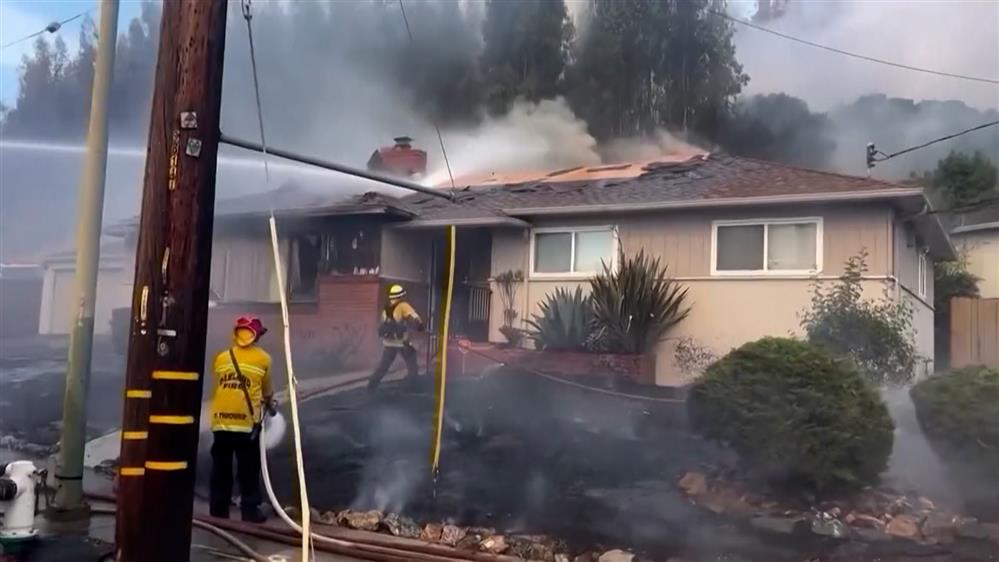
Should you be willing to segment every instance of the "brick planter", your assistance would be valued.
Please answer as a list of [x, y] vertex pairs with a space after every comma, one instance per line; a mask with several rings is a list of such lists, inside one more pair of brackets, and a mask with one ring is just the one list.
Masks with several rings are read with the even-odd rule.
[[477, 374], [482, 368], [499, 363], [523, 367], [566, 378], [607, 378], [611, 382], [620, 381], [634, 384], [655, 385], [655, 356], [651, 354], [644, 355], [541, 351], [516, 348], [498, 347], [486, 344], [471, 344], [470, 349], [463, 352], [455, 342], [448, 347], [449, 359], [449, 376], [465, 374]]
[[612, 381], [621, 380], [636, 384], [655, 385], [655, 355], [642, 355], [598, 353], [569, 352], [527, 351], [519, 364], [532, 369], [571, 378], [582, 377], [607, 377]]

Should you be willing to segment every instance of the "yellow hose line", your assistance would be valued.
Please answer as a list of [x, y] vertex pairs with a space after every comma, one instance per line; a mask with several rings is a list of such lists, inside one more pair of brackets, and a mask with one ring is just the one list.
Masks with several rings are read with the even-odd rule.
[[446, 378], [448, 331], [453, 292], [455, 262], [456, 226], [450, 225], [447, 229], [445, 253], [447, 257], [447, 282], [443, 300], [443, 311], [440, 328], [438, 332], [438, 355], [439, 359], [436, 363], [435, 384], [435, 403], [433, 417], [433, 435], [431, 449], [431, 462], [433, 473], [436, 474], [439, 466], [442, 429], [444, 414]]

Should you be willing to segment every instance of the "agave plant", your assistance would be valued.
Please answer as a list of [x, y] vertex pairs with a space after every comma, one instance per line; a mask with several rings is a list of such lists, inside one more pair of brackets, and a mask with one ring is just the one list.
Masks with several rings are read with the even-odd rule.
[[684, 306], [688, 289], [667, 276], [667, 265], [660, 264], [660, 259], [647, 256], [642, 249], [637, 255], [626, 259], [622, 253], [619, 259], [620, 266], [615, 270], [605, 263], [602, 273], [591, 281], [591, 300], [601, 348], [616, 353], [642, 354], [652, 350], [655, 345], [664, 338], [665, 334], [689, 314], [690, 308]]
[[562, 286], [548, 294], [540, 306], [540, 312], [534, 315], [527, 323], [531, 328], [531, 333], [540, 349], [555, 351], [577, 351], [584, 350], [592, 332], [594, 316], [590, 298], [582, 293], [582, 288], [578, 287], [572, 292]]

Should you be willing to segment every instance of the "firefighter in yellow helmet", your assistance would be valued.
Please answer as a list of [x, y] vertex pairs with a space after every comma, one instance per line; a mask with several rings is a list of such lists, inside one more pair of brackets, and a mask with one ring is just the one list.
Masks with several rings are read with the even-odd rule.
[[214, 360], [214, 381], [211, 405], [211, 428], [213, 432], [213, 442], [211, 450], [212, 463], [210, 479], [210, 514], [215, 517], [228, 518], [232, 496], [233, 474], [233, 457], [235, 457], [241, 501], [241, 514], [244, 521], [262, 523], [267, 517], [261, 513], [259, 431], [265, 411], [273, 416], [276, 411], [270, 377], [271, 356], [256, 344], [267, 330], [257, 317], [243, 316], [237, 319], [233, 331], [233, 346], [217, 354]]
[[383, 348], [381, 359], [371, 376], [368, 383], [369, 392], [376, 390], [381, 380], [389, 370], [397, 355], [401, 355], [407, 366], [407, 381], [414, 383], [418, 374], [417, 352], [409, 340], [409, 331], [414, 330], [423, 330], [423, 325], [419, 316], [410, 304], [405, 301], [406, 291], [401, 285], [392, 285], [388, 292], [388, 302], [382, 313], [379, 334], [382, 338]]

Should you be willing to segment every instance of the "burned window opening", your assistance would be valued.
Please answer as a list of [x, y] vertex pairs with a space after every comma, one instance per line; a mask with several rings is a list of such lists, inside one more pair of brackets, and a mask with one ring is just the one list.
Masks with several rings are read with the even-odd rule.
[[314, 300], [318, 295], [318, 286], [321, 276], [332, 276], [374, 275], [379, 273], [379, 241], [376, 228], [370, 225], [347, 224], [343, 225], [323, 225], [295, 232], [289, 237], [288, 260], [289, 297], [298, 300]]

